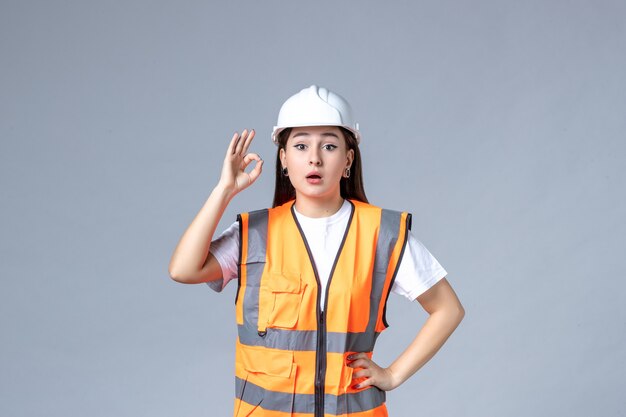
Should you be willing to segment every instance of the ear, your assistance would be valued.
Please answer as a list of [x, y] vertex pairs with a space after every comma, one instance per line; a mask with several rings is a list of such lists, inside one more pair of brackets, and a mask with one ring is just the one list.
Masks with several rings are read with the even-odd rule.
[[354, 151], [353, 149], [349, 149], [347, 153], [347, 158], [348, 162], [347, 163], [346, 168], [351, 166], [353, 162], [354, 158]]
[[285, 167], [286, 165], [286, 155], [284, 147], [279, 150], [279, 157], [281, 161], [282, 166]]

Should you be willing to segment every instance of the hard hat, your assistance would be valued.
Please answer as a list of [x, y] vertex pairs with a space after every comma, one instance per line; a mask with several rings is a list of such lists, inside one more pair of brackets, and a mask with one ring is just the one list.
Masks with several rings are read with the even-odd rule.
[[304, 89], [287, 99], [280, 108], [277, 125], [273, 127], [272, 137], [273, 142], [278, 146], [278, 134], [286, 128], [308, 126], [341, 126], [349, 130], [354, 134], [357, 144], [360, 143], [360, 135], [358, 123], [354, 121], [351, 105], [343, 97], [324, 88], [316, 85], [312, 85]]

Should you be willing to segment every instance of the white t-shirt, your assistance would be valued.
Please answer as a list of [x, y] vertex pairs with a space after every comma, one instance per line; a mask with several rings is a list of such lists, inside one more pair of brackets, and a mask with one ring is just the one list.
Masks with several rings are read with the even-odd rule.
[[[331, 216], [318, 218], [313, 218], [302, 215], [294, 208], [295, 213], [304, 233], [314, 259], [318, 271], [321, 287], [321, 309], [323, 309], [327, 283], [332, 265], [335, 258], [347, 226], [351, 211], [351, 204], [345, 199], [343, 204], [339, 210]], [[415, 238], [410, 231], [408, 238], [407, 246], [400, 261], [400, 265], [391, 291], [403, 296], [412, 301], [448, 274], [446, 271], [420, 241]], [[236, 221], [220, 234], [217, 239], [212, 241], [209, 250], [215, 257], [221, 266], [223, 274], [223, 280], [210, 281], [206, 283], [214, 290], [220, 292], [230, 280], [238, 278], [239, 236], [239, 223]]]

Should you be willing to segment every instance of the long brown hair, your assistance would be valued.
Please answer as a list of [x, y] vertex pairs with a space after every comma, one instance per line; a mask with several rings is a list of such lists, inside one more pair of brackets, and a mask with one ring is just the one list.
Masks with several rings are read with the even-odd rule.
[[[361, 157], [358, 145], [354, 136], [347, 128], [337, 126], [342, 132], [347, 148], [354, 150], [354, 156], [350, 170], [350, 178], [342, 177], [340, 181], [340, 194], [343, 199], [352, 199], [368, 203], [363, 184]], [[292, 128], [287, 128], [278, 134], [278, 147], [276, 159], [276, 174], [274, 199], [272, 207], [276, 207], [296, 198], [296, 192], [288, 177], [282, 174], [282, 165], [280, 159], [280, 149], [284, 149]]]

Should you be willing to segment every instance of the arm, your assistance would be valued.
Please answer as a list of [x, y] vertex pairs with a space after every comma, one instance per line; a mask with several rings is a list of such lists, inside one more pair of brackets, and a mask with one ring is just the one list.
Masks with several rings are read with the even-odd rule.
[[220, 265], [215, 258], [209, 251], [210, 244], [217, 226], [227, 206], [231, 199], [229, 191], [219, 183], [213, 190], [205, 203], [182, 236], [175, 249], [169, 264], [169, 273], [171, 278], [177, 282], [190, 284], [210, 281], [221, 278], [222, 274]]
[[359, 384], [358, 389], [370, 385], [374, 385], [386, 391], [394, 389], [403, 383], [430, 360], [443, 345], [462, 320], [465, 313], [464, 309], [446, 278], [443, 278], [436, 284], [418, 297], [416, 299], [430, 315], [413, 341], [397, 359], [387, 368], [382, 368], [370, 359], [363, 353], [353, 355], [348, 359], [357, 358], [347, 366], [365, 368], [354, 373], [353, 378], [370, 377]]
[[[254, 136], [254, 129], [249, 134], [245, 129], [241, 136], [234, 134], [227, 151], [220, 180], [199, 212], [183, 234], [175, 249], [169, 264], [169, 274], [173, 280], [183, 283], [198, 283], [210, 281], [221, 278], [222, 274], [220, 265], [215, 258], [209, 251], [210, 245], [216, 228], [228, 204], [235, 195], [253, 183], [260, 174], [263, 162], [259, 156], [253, 153], [245, 154]], [[250, 173], [243, 171], [253, 160], [259, 161]]]

